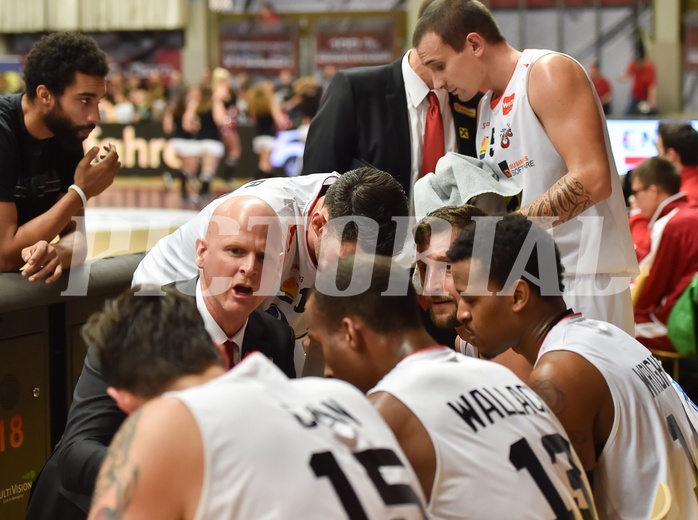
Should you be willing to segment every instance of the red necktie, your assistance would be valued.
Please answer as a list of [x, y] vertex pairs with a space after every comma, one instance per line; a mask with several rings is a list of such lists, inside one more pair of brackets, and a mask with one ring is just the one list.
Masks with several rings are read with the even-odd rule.
[[437, 161], [444, 155], [445, 144], [443, 124], [438, 97], [434, 91], [430, 91], [427, 96], [429, 104], [425, 122], [424, 139], [422, 166], [420, 176], [435, 171]]
[[224, 347], [229, 360], [229, 369], [234, 367], [236, 365], [235, 360], [235, 353], [237, 346], [234, 341], [229, 340], [224, 343]]

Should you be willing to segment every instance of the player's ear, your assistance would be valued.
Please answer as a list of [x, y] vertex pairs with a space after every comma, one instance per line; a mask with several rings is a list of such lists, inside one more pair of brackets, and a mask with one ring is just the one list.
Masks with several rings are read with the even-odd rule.
[[143, 404], [144, 400], [136, 396], [129, 391], [120, 389], [111, 386], [107, 388], [107, 393], [115, 402], [120, 409], [126, 414], [130, 414], [140, 407]]
[[485, 41], [479, 33], [475, 32], [470, 32], [466, 37], [466, 47], [477, 57], [481, 56], [484, 48]]
[[342, 319], [341, 326], [341, 331], [348, 346], [353, 350], [358, 350], [363, 345], [363, 339], [361, 335], [361, 331], [359, 327], [357, 327], [357, 322], [355, 318], [347, 316]]
[[207, 249], [207, 243], [206, 239], [202, 238], [197, 238], [195, 245], [195, 262], [198, 268], [202, 268], [203, 264], [203, 256]]
[[531, 295], [531, 289], [528, 281], [524, 279], [519, 279], [516, 283], [512, 297], [512, 310], [515, 312], [521, 312], [526, 306], [528, 302]]
[[45, 85], [39, 85], [36, 89], [36, 98], [42, 105], [46, 107], [50, 105], [53, 98], [52, 94]]
[[329, 219], [329, 215], [326, 209], [324, 207], [319, 210], [313, 213], [311, 217], [311, 226], [315, 234], [319, 237], [323, 226], [326, 224]]

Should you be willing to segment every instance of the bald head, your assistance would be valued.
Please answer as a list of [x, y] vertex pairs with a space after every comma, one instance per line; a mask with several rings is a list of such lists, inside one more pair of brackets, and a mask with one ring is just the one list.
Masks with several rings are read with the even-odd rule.
[[206, 232], [206, 238], [210, 240], [211, 236], [238, 234], [241, 230], [249, 230], [250, 226], [261, 225], [266, 225], [272, 228], [280, 228], [278, 216], [271, 206], [261, 199], [251, 196], [231, 197], [215, 209]]
[[233, 197], [216, 208], [211, 218], [205, 237], [196, 240], [196, 262], [200, 270], [200, 284], [206, 305], [213, 318], [229, 337], [233, 336], [254, 309], [262, 303], [265, 297], [278, 291], [284, 240], [279, 218], [268, 204], [256, 197]]

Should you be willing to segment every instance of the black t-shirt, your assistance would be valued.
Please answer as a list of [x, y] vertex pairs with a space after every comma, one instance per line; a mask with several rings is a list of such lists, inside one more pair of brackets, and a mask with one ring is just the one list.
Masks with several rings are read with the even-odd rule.
[[21, 105], [21, 93], [9, 96], [0, 96], [0, 202], [14, 202], [17, 208], [18, 222], [20, 226], [47, 211], [55, 204], [59, 195], [66, 192], [73, 180], [75, 170], [84, 153], [81, 145], [68, 146], [55, 137], [43, 140], [36, 139], [30, 135], [25, 126]]

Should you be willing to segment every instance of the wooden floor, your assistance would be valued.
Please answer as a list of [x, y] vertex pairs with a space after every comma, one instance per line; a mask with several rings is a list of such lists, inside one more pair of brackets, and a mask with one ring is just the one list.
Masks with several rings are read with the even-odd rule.
[[220, 179], [215, 179], [212, 185], [210, 198], [200, 199], [193, 193], [187, 200], [182, 200], [179, 180], [162, 177], [117, 177], [112, 185], [101, 194], [89, 200], [88, 207], [96, 208], [100, 207], [121, 208], [150, 208], [198, 210], [212, 199], [229, 192], [252, 179], [244, 178], [234, 178], [231, 185]]

